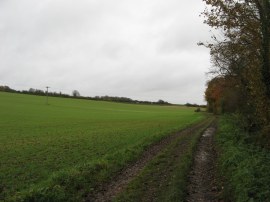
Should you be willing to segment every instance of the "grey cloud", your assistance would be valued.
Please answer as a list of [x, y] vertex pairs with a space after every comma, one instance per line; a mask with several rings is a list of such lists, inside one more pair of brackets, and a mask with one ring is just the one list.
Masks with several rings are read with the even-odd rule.
[[188, 1], [170, 0], [150, 0], [146, 1], [140, 0], [117, 0], [113, 1], [105, 0], [45, 0], [41, 1], [27, 0], [1, 0], [0, 5], [0, 84], [5, 84], [15, 88], [23, 89], [28, 87], [43, 88], [48, 85], [54, 90], [70, 93], [73, 89], [77, 89], [84, 95], [107, 95], [126, 96], [135, 99], [153, 100], [162, 99], [176, 103], [194, 102], [204, 103], [203, 95], [205, 80], [205, 74], [209, 66], [209, 52], [195, 44], [199, 41], [207, 40], [209, 36], [208, 28], [202, 24], [202, 20], [198, 17], [203, 8], [202, 2], [195, 0]]

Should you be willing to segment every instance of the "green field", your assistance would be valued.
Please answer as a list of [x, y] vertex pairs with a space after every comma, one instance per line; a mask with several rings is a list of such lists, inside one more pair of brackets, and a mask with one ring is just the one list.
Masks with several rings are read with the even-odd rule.
[[122, 151], [148, 145], [164, 136], [181, 129], [204, 118], [203, 113], [195, 113], [194, 108], [190, 108], [175, 106], [160, 106], [125, 104], [106, 102], [49, 97], [49, 105], [45, 104], [45, 97], [0, 92], [0, 188], [0, 200], [8, 198], [16, 193], [30, 188], [42, 183], [63, 170], [71, 169], [75, 167], [79, 167], [104, 158], [109, 155]]

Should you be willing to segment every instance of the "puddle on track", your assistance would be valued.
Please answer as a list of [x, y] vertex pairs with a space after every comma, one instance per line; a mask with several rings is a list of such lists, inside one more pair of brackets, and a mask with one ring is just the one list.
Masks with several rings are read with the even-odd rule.
[[220, 192], [217, 184], [216, 169], [216, 157], [217, 159], [216, 151], [214, 145], [214, 135], [216, 130], [215, 127], [209, 127], [202, 135], [198, 144], [194, 159], [193, 165], [191, 171], [189, 175], [188, 196], [186, 199], [187, 202], [208, 202], [210, 201], [215, 202], [222, 201], [218, 199]]

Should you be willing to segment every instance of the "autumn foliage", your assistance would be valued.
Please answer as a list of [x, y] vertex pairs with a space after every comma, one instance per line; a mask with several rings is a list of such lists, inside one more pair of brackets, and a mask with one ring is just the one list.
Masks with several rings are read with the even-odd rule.
[[203, 13], [205, 19], [205, 23], [217, 30], [220, 36], [212, 36], [213, 43], [202, 44], [210, 49], [211, 56], [213, 67], [210, 71], [215, 78], [208, 82], [205, 97], [208, 103], [209, 110], [218, 113], [236, 111], [240, 113], [248, 125], [247, 127], [249, 131], [254, 131], [258, 134], [258, 139], [263, 140], [262, 142], [269, 144], [270, 136], [270, 0], [225, 0], [203, 0], [206, 4], [206, 8]]
[[232, 78], [222, 77], [215, 77], [207, 83], [207, 88], [205, 92], [205, 98], [208, 102], [207, 107], [208, 111], [216, 114], [220, 114], [224, 112], [233, 112], [237, 110], [239, 106], [241, 98], [240, 99], [240, 94], [239, 90], [235, 84], [235, 82]]

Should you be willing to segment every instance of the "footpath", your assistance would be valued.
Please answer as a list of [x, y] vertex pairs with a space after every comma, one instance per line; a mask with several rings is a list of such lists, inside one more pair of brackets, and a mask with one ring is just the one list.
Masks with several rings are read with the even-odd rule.
[[[185, 201], [190, 202], [194, 201], [198, 202], [205, 201], [219, 201], [220, 191], [217, 184], [216, 161], [217, 157], [213, 138], [216, 130], [213, 124], [213, 120], [209, 119], [185, 129], [177, 133], [170, 135], [159, 142], [149, 147], [137, 161], [129, 165], [116, 176], [110, 183], [102, 185], [93, 193], [89, 194], [84, 200], [93, 202], [126, 201]], [[196, 150], [194, 153], [194, 147]]]

